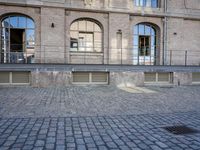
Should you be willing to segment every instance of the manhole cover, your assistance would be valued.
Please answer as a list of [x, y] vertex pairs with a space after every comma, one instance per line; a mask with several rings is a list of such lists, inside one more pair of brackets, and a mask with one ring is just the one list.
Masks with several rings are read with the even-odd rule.
[[178, 126], [174, 126], [164, 127], [164, 129], [171, 133], [175, 134], [176, 135], [192, 134], [194, 134], [199, 132], [199, 131], [188, 127], [184, 125], [180, 125]]

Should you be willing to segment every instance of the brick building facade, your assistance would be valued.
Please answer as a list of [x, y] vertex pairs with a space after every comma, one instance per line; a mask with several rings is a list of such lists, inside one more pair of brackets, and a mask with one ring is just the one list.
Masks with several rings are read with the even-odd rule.
[[[194, 79], [198, 81], [199, 76], [198, 72], [198, 68], [189, 72], [185, 70], [181, 72], [176, 70], [166, 70], [164, 66], [178, 66], [183, 65], [196, 66], [200, 66], [200, 45], [199, 41], [200, 37], [200, 0], [97, 0], [22, 0], [18, 1], [8, 0], [0, 0], [1, 38], [0, 42], [1, 48], [1, 62], [2, 80], [7, 79], [9, 84], [25, 75], [21, 72], [15, 73], [12, 69], [4, 68], [6, 65], [10, 64], [11, 68], [16, 64], [24, 64], [23, 70], [19, 65], [14, 69], [19, 68], [17, 71], [30, 71], [30, 83], [33, 85], [43, 85], [42, 80], [48, 85], [52, 83], [67, 85], [73, 82], [77, 78], [78, 83], [88, 83], [106, 81], [101, 83], [124, 83], [124, 80], [129, 83], [135, 85], [143, 85], [147, 81], [152, 81], [159, 82], [165, 81], [176, 84], [191, 84]], [[61, 64], [65, 66], [75, 65], [69, 69], [58, 70], [55, 65], [52, 71], [48, 71], [40, 64]], [[147, 70], [124, 72], [125, 66], [149, 66]], [[119, 64], [124, 66], [122, 70], [125, 75], [107, 69], [114, 64], [116, 68]], [[88, 67], [80, 67], [82, 64], [91, 65], [94, 69], [88, 69]], [[152, 66], [159, 66], [164, 65], [157, 70], [149, 69]], [[94, 65], [100, 65], [100, 69], [96, 71]], [[38, 65], [34, 67], [26, 64]], [[77, 66], [82, 69], [73, 69]], [[13, 77], [13, 81], [9, 80]]]

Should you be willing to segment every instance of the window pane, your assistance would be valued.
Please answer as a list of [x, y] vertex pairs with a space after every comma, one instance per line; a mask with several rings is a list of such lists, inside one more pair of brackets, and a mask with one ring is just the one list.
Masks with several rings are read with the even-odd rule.
[[78, 30], [78, 22], [77, 21], [73, 23], [72, 22], [71, 29], [72, 30]]
[[86, 21], [79, 21], [79, 30], [82, 31], [86, 31]]
[[13, 28], [17, 28], [18, 26], [18, 18], [16, 17], [10, 17], [10, 27]]
[[71, 31], [70, 34], [70, 46], [72, 51], [77, 51], [78, 49], [78, 31]]
[[145, 35], [151, 35], [151, 27], [146, 25], [145, 28]]
[[85, 22], [87, 23], [87, 31], [89, 31], [93, 32], [94, 30], [94, 23], [90, 21]]
[[102, 44], [101, 46], [102, 40], [102, 34], [100, 33], [94, 33], [94, 51], [100, 52], [101, 50]]
[[93, 51], [93, 43], [94, 41], [93, 34], [87, 34], [85, 35], [86, 39], [85, 43], [86, 45], [86, 51]]
[[100, 29], [99, 25], [95, 24], [94, 27], [95, 25], [95, 31], [100, 32], [101, 32], [101, 27]]
[[9, 29], [7, 28], [2, 28], [1, 31], [1, 39], [4, 40], [9, 40], [9, 31], [8, 33]]
[[85, 51], [86, 43], [85, 44], [86, 38], [84, 33], [79, 33], [78, 42], [79, 51]]
[[134, 47], [136, 45], [138, 45], [138, 35], [136, 35], [135, 34], [133, 43]]
[[156, 45], [155, 40], [155, 36], [151, 36], [151, 46], [155, 46]]
[[155, 29], [153, 28], [151, 28], [151, 35], [155, 36]]
[[27, 30], [26, 31], [26, 40], [29, 41], [33, 41], [34, 43], [35, 39], [34, 30], [29, 29]]
[[35, 30], [29, 30], [31, 29], [27, 30], [26, 31], [26, 51], [28, 55], [28, 56], [29, 57], [31, 58], [31, 56], [29, 56], [30, 55], [34, 53], [35, 38], [34, 31]]
[[135, 0], [135, 5], [138, 6], [139, 6], [140, 3], [138, 2], [141, 0]]
[[8, 28], [9, 26], [9, 18], [7, 18], [3, 20], [2, 23], [2, 27]]
[[95, 41], [99, 41], [99, 43], [102, 39], [102, 34], [100, 33], [94, 33], [94, 39]]
[[151, 0], [146, 0], [146, 7], [151, 7]]
[[146, 5], [146, 0], [140, 0], [140, 6], [145, 7]]
[[19, 17], [18, 20], [19, 18], [19, 23], [18, 27], [21, 28], [26, 28], [26, 18], [24, 17]]
[[27, 28], [35, 28], [35, 25], [32, 19], [27, 18]]
[[135, 26], [134, 27], [134, 34], [138, 34], [138, 25], [137, 25]]
[[158, 3], [157, 0], [151, 0], [151, 7], [156, 8], [158, 7]]
[[139, 33], [140, 35], [144, 35], [144, 25], [141, 25], [140, 23], [139, 28]]

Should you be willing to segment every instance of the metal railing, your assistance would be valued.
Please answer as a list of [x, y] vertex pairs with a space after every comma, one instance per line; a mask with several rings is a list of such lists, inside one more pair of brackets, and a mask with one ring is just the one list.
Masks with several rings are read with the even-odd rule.
[[[200, 51], [188, 50], [168, 50], [164, 60], [162, 56], [162, 52], [157, 53], [151, 53], [151, 51], [146, 54], [146, 52], [141, 54], [142, 53], [137, 52], [131, 48], [112, 48], [108, 49], [107, 47], [102, 48], [102, 51], [93, 51], [95, 52], [89, 51], [70, 51], [70, 48], [65, 47], [49, 46], [36, 46], [35, 53], [19, 52], [0, 52], [0, 59], [1, 64], [11, 63], [12, 64], [24, 63], [31, 64], [37, 63], [38, 64], [48, 63], [61, 64], [104, 64], [127, 65], [166, 65], [171, 66], [175, 65], [186, 66], [200, 66]], [[157, 52], [160, 50], [155, 50]]]

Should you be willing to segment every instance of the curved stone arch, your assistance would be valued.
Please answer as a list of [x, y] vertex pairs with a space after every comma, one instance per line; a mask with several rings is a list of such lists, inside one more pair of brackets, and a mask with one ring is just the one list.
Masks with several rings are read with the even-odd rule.
[[148, 22], [142, 21], [143, 22], [139, 21], [131, 25], [134, 26], [135, 26], [139, 24], [145, 24], [150, 25], [155, 28], [157, 32], [161, 32], [160, 31], [162, 27], [161, 24], [159, 24], [152, 22], [150, 22], [146, 21]]
[[90, 21], [96, 23], [101, 29], [103, 34], [104, 30], [104, 28], [102, 23], [99, 21], [93, 18], [87, 17], [82, 17], [80, 18], [75, 19], [70, 23], [70, 27], [71, 29], [71, 25], [76, 22], [78, 21], [87, 20], [85, 21]]
[[35, 23], [35, 19], [33, 17], [26, 14], [25, 14], [18, 12], [8, 12], [10, 13], [5, 13], [0, 16], [0, 22], [1, 22], [5, 19], [10, 16], [19, 16], [26, 17], [30, 19]]

